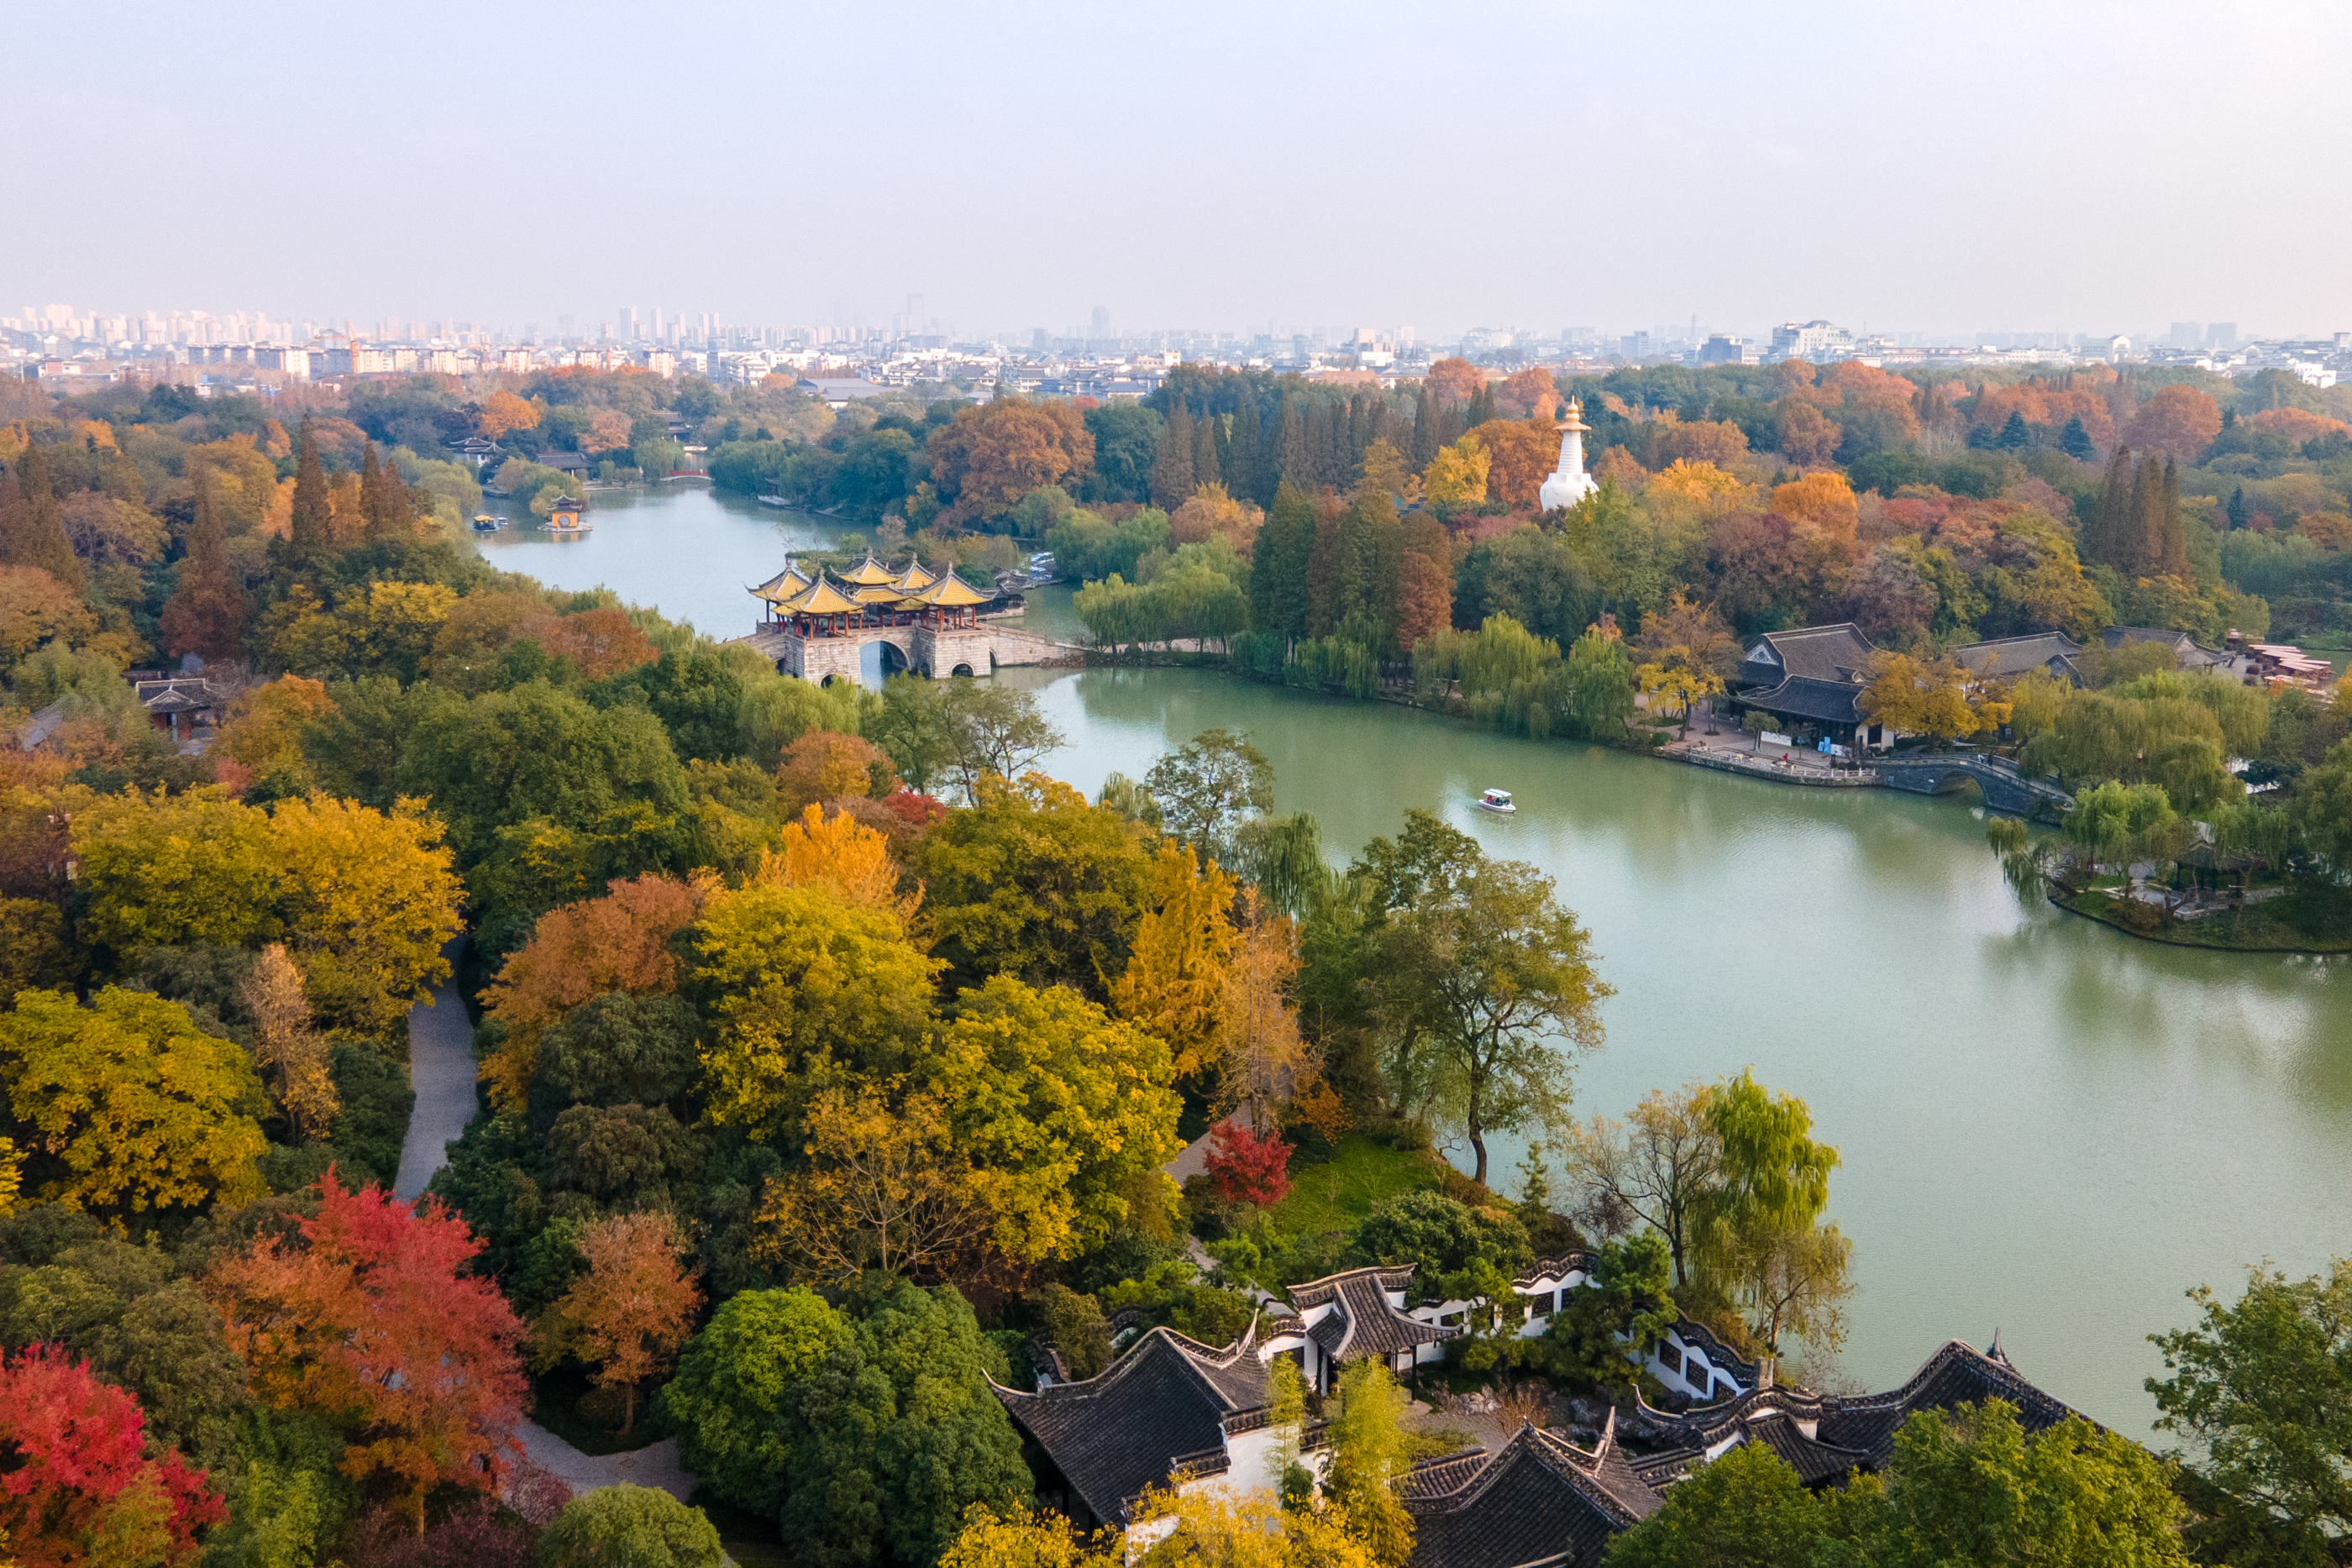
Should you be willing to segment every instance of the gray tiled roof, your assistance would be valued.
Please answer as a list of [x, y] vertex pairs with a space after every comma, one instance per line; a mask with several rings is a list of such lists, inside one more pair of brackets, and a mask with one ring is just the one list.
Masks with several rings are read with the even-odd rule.
[[1212, 1350], [1163, 1327], [1151, 1330], [1106, 1371], [1089, 1380], [1053, 1385], [1028, 1395], [999, 1386], [994, 1390], [1016, 1423], [1036, 1440], [1098, 1521], [1118, 1521], [1129, 1500], [1167, 1479], [1177, 1460], [1223, 1448], [1227, 1419], [1265, 1406], [1267, 1373], [1256, 1356], [1254, 1332], [1223, 1351]]
[[1484, 1465], [1472, 1469], [1448, 1461], [1440, 1479], [1459, 1481], [1450, 1491], [1426, 1490], [1410, 1476], [1399, 1489], [1415, 1519], [1416, 1539], [1409, 1568], [1516, 1568], [1554, 1563], [1585, 1568], [1599, 1563], [1609, 1537], [1656, 1510], [1662, 1500], [1626, 1462], [1610, 1430], [1594, 1451], [1583, 1450], [1549, 1433], [1527, 1426]]
[[[1784, 1440], [1770, 1436], [1773, 1420], [1785, 1417], [1792, 1436], [1830, 1452], [1809, 1456], [1805, 1465], [1783, 1451], [1802, 1475], [1808, 1465], [1835, 1466], [1832, 1475], [1855, 1466], [1880, 1469], [1892, 1453], [1894, 1436], [1913, 1413], [2001, 1397], [2015, 1406], [2028, 1434], [2055, 1424], [2074, 1412], [2024, 1379], [1996, 1348], [1990, 1354], [1954, 1340], [1940, 1347], [1906, 1385], [1887, 1393], [1859, 1396], [1825, 1396], [1795, 1387], [1770, 1386], [1674, 1416], [1640, 1406], [1642, 1423], [1651, 1438], [1695, 1455], [1735, 1437], [1753, 1436], [1782, 1452]], [[1641, 1462], [1644, 1474], [1664, 1475], [1675, 1455], [1663, 1452]], [[1816, 1421], [1816, 1436], [1808, 1441], [1793, 1429], [1795, 1420]]]
[[1864, 721], [1857, 701], [1864, 688], [1855, 685], [1793, 675], [1769, 689], [1742, 693], [1737, 698], [1741, 704], [1779, 716], [1788, 716], [1851, 726]]
[[[1755, 642], [1769, 648], [1773, 659], [1743, 659], [1741, 676], [1759, 684], [1783, 675], [1852, 682], [1877, 650], [1853, 623], [1848, 622], [1761, 633]], [[1758, 652], [1753, 643], [1748, 652]]]
[[[1293, 1303], [1303, 1311], [1336, 1301], [1339, 1311], [1312, 1326], [1308, 1332], [1326, 1351], [1344, 1361], [1378, 1355], [1386, 1356], [1453, 1337], [1454, 1331], [1417, 1320], [1392, 1307], [1384, 1292], [1407, 1288], [1414, 1270], [1409, 1266], [1401, 1268], [1367, 1267], [1289, 1288]], [[1344, 1320], [1344, 1333], [1334, 1339], [1332, 1325]]]
[[2051, 632], [1979, 642], [1951, 650], [1954, 660], [1980, 676], [2007, 677], [2050, 666], [2054, 660], [2071, 679], [2076, 675], [2073, 659], [2083, 651], [2080, 645], [2061, 632]]

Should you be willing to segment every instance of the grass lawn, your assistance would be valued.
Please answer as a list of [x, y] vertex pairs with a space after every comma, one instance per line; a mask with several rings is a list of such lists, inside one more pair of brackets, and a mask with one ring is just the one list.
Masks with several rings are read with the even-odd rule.
[[2121, 901], [2092, 889], [2076, 897], [2053, 896], [2059, 906], [2148, 940], [2219, 950], [2255, 952], [2342, 952], [2352, 949], [2352, 901], [2340, 890], [2303, 886], [2277, 898], [2164, 927], [2143, 929], [2123, 919]]
[[1276, 1226], [1293, 1234], [1310, 1235], [1345, 1230], [1362, 1218], [1376, 1203], [1411, 1190], [1437, 1187], [1443, 1168], [1435, 1155], [1424, 1151], [1403, 1153], [1360, 1133], [1342, 1137], [1330, 1160], [1294, 1171], [1288, 1195], [1270, 1211]]

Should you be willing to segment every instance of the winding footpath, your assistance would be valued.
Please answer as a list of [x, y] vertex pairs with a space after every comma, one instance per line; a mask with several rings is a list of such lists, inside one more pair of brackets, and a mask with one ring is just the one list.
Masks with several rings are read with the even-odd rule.
[[[406, 1202], [421, 1197], [433, 1175], [447, 1163], [447, 1146], [460, 1137], [476, 1111], [476, 1071], [467, 1012], [454, 984], [446, 981], [435, 987], [429, 1002], [416, 1004], [410, 1016], [410, 1076], [416, 1097], [403, 1147], [394, 1196]], [[631, 1452], [592, 1458], [537, 1424], [525, 1421], [518, 1431], [529, 1461], [558, 1477], [577, 1495], [623, 1482], [664, 1489], [684, 1502], [693, 1490], [694, 1479], [680, 1468], [676, 1438], [666, 1438]], [[454, 938], [443, 953], [456, 969], [465, 938]]]

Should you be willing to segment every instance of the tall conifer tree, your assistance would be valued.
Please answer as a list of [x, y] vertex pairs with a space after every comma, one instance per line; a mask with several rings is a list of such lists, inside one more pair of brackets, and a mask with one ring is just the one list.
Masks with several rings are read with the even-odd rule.
[[331, 506], [310, 418], [306, 416], [299, 429], [296, 485], [291, 506], [290, 549], [297, 560], [310, 560], [329, 549], [332, 540]]
[[13, 494], [0, 494], [0, 564], [41, 569], [74, 593], [80, 593], [86, 586], [86, 575], [66, 531], [46, 456], [39, 446], [27, 445], [15, 465]]
[[225, 531], [212, 497], [214, 479], [209, 470], [199, 470], [195, 476], [195, 509], [177, 589], [159, 617], [159, 631], [170, 653], [195, 653], [210, 662], [230, 658], [238, 653], [247, 616], [246, 602], [226, 555]]
[[1277, 446], [1278, 481], [1292, 484], [1311, 496], [1318, 486], [1304, 417], [1286, 390], [1278, 409]]
[[1171, 511], [1192, 495], [1195, 487], [1193, 479], [1194, 423], [1184, 400], [1180, 396], [1171, 398], [1171, 406], [1161, 432], [1150, 484], [1150, 501], [1164, 510]]
[[1195, 488], [1223, 482], [1223, 469], [1218, 458], [1217, 439], [1223, 421], [1215, 414], [1208, 414], [1196, 423], [1193, 457], [1192, 478]]
[[1307, 557], [1306, 624], [1307, 634], [1318, 638], [1328, 636], [1334, 631], [1343, 612], [1341, 605], [1345, 511], [1335, 497], [1328, 494], [1316, 497], [1313, 539]]
[[2086, 562], [2121, 567], [2129, 504], [2127, 476], [2131, 471], [2131, 455], [2127, 447], [2117, 446], [2112, 454], [2098, 499], [2079, 537], [2080, 557]]
[[1259, 415], [1254, 393], [1245, 390], [1234, 417], [1224, 455], [1226, 481], [1230, 493], [1254, 501], [1263, 507], [1271, 499], [1267, 489], [1261, 486], [1261, 449]]
[[1421, 383], [1417, 397], [1414, 426], [1409, 455], [1412, 470], [1417, 475], [1423, 473], [1441, 446], [1438, 408], [1425, 380]]
[[1251, 590], [1254, 619], [1258, 627], [1294, 641], [1307, 633], [1309, 565], [1315, 538], [1316, 510], [1313, 500], [1302, 488], [1286, 482], [1277, 487], [1253, 555]]

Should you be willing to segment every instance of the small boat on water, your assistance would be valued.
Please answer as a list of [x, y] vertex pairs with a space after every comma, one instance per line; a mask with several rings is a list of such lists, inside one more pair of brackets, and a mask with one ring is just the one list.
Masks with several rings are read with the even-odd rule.
[[1482, 792], [1475, 803], [1482, 810], [1499, 814], [1515, 814], [1517, 809], [1508, 791], [1496, 789], [1488, 789]]
[[478, 514], [472, 519], [471, 526], [474, 532], [480, 533], [487, 533], [495, 531], [504, 524], [504, 519], [487, 514]]
[[757, 504], [781, 508], [792, 507], [793, 503], [783, 496], [775, 494], [762, 494], [756, 497]]

